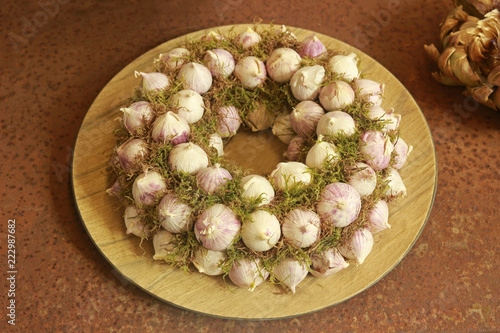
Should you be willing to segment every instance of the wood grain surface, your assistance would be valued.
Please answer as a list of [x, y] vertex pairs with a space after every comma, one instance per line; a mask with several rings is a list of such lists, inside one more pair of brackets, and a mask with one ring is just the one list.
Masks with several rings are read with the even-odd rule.
[[[282, 318], [309, 313], [341, 302], [361, 292], [378, 281], [401, 261], [417, 239], [427, 220], [433, 203], [437, 180], [436, 156], [431, 135], [425, 119], [417, 104], [402, 84], [389, 72], [374, 60], [357, 49], [330, 37], [316, 33], [327, 47], [347, 52], [356, 52], [361, 59], [360, 68], [366, 77], [386, 84], [385, 99], [382, 106], [387, 109], [394, 106], [396, 112], [402, 114], [401, 135], [414, 149], [405, 165], [400, 172], [408, 191], [408, 196], [390, 205], [390, 223], [392, 228], [376, 235], [374, 249], [362, 265], [352, 264], [346, 269], [328, 278], [315, 278], [309, 275], [298, 287], [296, 294], [286, 293], [279, 287], [266, 283], [251, 292], [236, 287], [229, 281], [225, 283], [221, 277], [209, 277], [194, 271], [187, 273], [170, 267], [152, 259], [153, 248], [150, 242], [144, 242], [141, 247], [138, 237], [126, 235], [122, 217], [123, 211], [115, 200], [104, 192], [111, 183], [106, 168], [115, 143], [113, 132], [118, 126], [119, 108], [123, 107], [140, 81], [132, 75], [136, 70], [147, 71], [152, 69], [153, 60], [159, 54], [175, 47], [187, 39], [199, 38], [208, 31], [199, 31], [167, 42], [142, 55], [117, 74], [103, 89], [90, 108], [83, 122], [77, 139], [73, 160], [73, 183], [75, 199], [84, 225], [95, 244], [108, 261], [127, 279], [149, 293], [173, 305], [210, 315], [233, 318], [260, 319]], [[238, 31], [244, 30], [248, 25], [239, 25], [213, 28], [225, 32], [232, 28]], [[314, 32], [295, 28], [290, 29], [301, 39]], [[275, 149], [273, 154], [281, 153], [280, 149]], [[271, 160], [280, 158], [272, 155]]]

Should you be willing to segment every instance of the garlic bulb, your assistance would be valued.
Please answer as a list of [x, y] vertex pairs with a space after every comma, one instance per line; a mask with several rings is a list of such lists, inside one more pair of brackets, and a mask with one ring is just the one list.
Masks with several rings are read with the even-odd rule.
[[233, 106], [224, 106], [217, 109], [218, 117], [217, 121], [218, 123], [218, 128], [220, 136], [225, 138], [232, 136], [236, 134], [241, 124], [241, 120], [238, 109]]
[[161, 224], [163, 228], [172, 233], [181, 233], [190, 230], [192, 224], [190, 218], [192, 208], [187, 204], [180, 202], [177, 197], [173, 194], [167, 194], [160, 202], [157, 208], [158, 220]]
[[133, 184], [132, 189], [132, 195], [134, 200], [137, 205], [143, 206], [147, 206], [154, 205], [158, 201], [160, 197], [166, 190], [167, 186], [164, 178], [158, 172], [149, 170], [143, 173], [136, 178]]
[[151, 135], [152, 139], [156, 142], [161, 143], [169, 142], [175, 145], [186, 142], [188, 138], [188, 134], [190, 133], [190, 128], [188, 123], [183, 118], [171, 111], [169, 111], [166, 113], [158, 116], [153, 124], [152, 129]]
[[213, 77], [229, 77], [234, 70], [235, 66], [235, 62], [233, 57], [230, 52], [223, 49], [214, 49], [206, 52], [206, 53], [203, 59], [205, 65], [210, 71]]
[[191, 174], [196, 174], [200, 170], [208, 166], [208, 156], [202, 148], [195, 144], [190, 142], [176, 145], [171, 151], [168, 158], [168, 165], [172, 170], [185, 172]]
[[406, 142], [400, 137], [399, 137], [394, 145], [394, 150], [396, 154], [394, 161], [395, 161], [392, 167], [396, 169], [400, 169], [405, 163], [409, 154], [413, 151], [413, 146], [408, 146]]
[[362, 134], [360, 138], [360, 142], [359, 151], [361, 155], [370, 166], [375, 170], [381, 170], [386, 168], [389, 164], [392, 152], [394, 148], [389, 138], [379, 131], [370, 130]]
[[234, 42], [238, 45], [242, 46], [245, 49], [249, 49], [260, 42], [261, 38], [259, 34], [252, 29], [252, 28], [248, 27], [246, 30], [235, 37]]
[[299, 54], [292, 49], [288, 48], [278, 48], [273, 51], [270, 55], [266, 63], [267, 71], [269, 75], [274, 81], [282, 83], [290, 81], [293, 75], [300, 67], [301, 58]]
[[156, 233], [153, 237], [153, 245], [155, 253], [152, 259], [159, 260], [163, 260], [169, 257], [170, 254], [175, 250], [175, 246], [172, 242], [174, 239], [174, 235], [167, 231], [160, 228], [160, 231]]
[[239, 60], [235, 67], [234, 71], [234, 75], [239, 79], [243, 87], [250, 89], [252, 89], [262, 84], [266, 80], [267, 74], [266, 67], [264, 63], [259, 59], [253, 56], [249, 56]]
[[381, 84], [371, 80], [365, 79], [359, 79], [354, 81], [354, 88], [357, 92], [360, 99], [365, 102], [369, 102], [375, 104], [373, 105], [379, 106], [382, 102], [382, 98], [384, 91], [385, 84]]
[[373, 234], [377, 233], [386, 229], [392, 228], [391, 227], [388, 222], [389, 215], [389, 211], [388, 206], [386, 202], [382, 200], [378, 200], [375, 204], [373, 208], [368, 211], [368, 220], [366, 226], [367, 229]]
[[273, 188], [270, 182], [265, 178], [259, 175], [249, 175], [241, 178], [241, 185], [242, 189], [241, 198], [249, 200], [254, 200], [258, 198], [260, 199], [258, 206], [269, 204], [274, 198], [275, 193]]
[[311, 257], [311, 274], [316, 277], [325, 277], [330, 276], [336, 273], [349, 266], [338, 250], [334, 248], [322, 252], [318, 254], [313, 254]]
[[389, 186], [384, 194], [389, 197], [406, 196], [407, 194], [407, 190], [403, 182], [399, 173], [396, 169], [390, 167], [388, 168], [387, 169], [388, 173], [387, 174], [385, 180], [387, 180]]
[[281, 235], [280, 223], [276, 217], [268, 212], [263, 210], [257, 210], [250, 214], [248, 220], [242, 225], [241, 236], [243, 241], [247, 247], [256, 252], [266, 251], [272, 248], [278, 241]]
[[272, 126], [275, 118], [274, 113], [268, 109], [265, 105], [259, 101], [256, 102], [256, 107], [248, 113], [244, 120], [246, 125], [251, 128], [253, 132], [265, 130]]
[[224, 273], [220, 266], [227, 260], [227, 253], [220, 251], [214, 251], [206, 249], [202, 247], [198, 247], [193, 254], [193, 265], [197, 268], [199, 272], [207, 275], [212, 276], [220, 275]]
[[165, 90], [170, 87], [170, 81], [168, 77], [164, 74], [155, 72], [151, 73], [147, 73], [135, 71], [134, 75], [137, 79], [137, 77], [142, 76], [142, 82], [140, 87], [143, 93], [152, 92], [157, 92]]
[[313, 35], [307, 37], [301, 42], [300, 56], [303, 57], [307, 56], [313, 58], [319, 57], [325, 54], [326, 54], [327, 50], [326, 48], [320, 40], [313, 34]]
[[386, 122], [382, 130], [384, 132], [393, 131], [398, 129], [401, 118], [401, 115], [395, 114], [393, 109], [387, 112], [379, 106], [375, 105], [368, 109], [368, 116], [371, 120], [380, 121]]
[[158, 61], [160, 61], [164, 63], [168, 69], [172, 70], [177, 68], [181, 66], [185, 63], [185, 58], [186, 58], [190, 55], [190, 51], [185, 48], [179, 47], [181, 48], [175, 48], [171, 50], [164, 54], [160, 54], [159, 57]]
[[319, 120], [317, 125], [316, 132], [318, 135], [329, 136], [336, 136], [340, 134], [343, 134], [347, 136], [350, 136], [354, 134], [356, 130], [356, 126], [353, 118], [348, 114], [342, 111], [331, 111], [322, 116]]
[[277, 189], [283, 190], [292, 188], [295, 184], [308, 185], [311, 181], [311, 175], [308, 168], [305, 164], [298, 162], [282, 162], [277, 165], [276, 169], [269, 175], [274, 179], [274, 183]]
[[127, 170], [133, 167], [139, 161], [149, 154], [148, 144], [142, 139], [132, 139], [127, 141], [118, 147], [116, 152], [119, 159], [121, 165], [124, 170]]
[[236, 215], [230, 208], [222, 204], [214, 204], [202, 212], [197, 219], [194, 228], [195, 236], [202, 244], [206, 248], [213, 251], [221, 251], [231, 246], [235, 238], [239, 233], [241, 224]]
[[374, 170], [370, 166], [366, 164], [358, 161], [352, 169], [353, 173], [348, 177], [348, 184], [354, 187], [358, 193], [362, 196], [367, 196], [373, 193], [377, 184], [377, 176]]
[[347, 55], [336, 55], [331, 58], [329, 62], [329, 69], [333, 72], [343, 76], [344, 79], [350, 81], [359, 77], [359, 71], [357, 65], [358, 61], [358, 57], [355, 53], [351, 53]]
[[355, 93], [349, 84], [343, 81], [335, 81], [330, 83], [322, 88], [319, 95], [319, 99], [321, 104], [327, 111], [331, 111], [343, 109], [353, 103], [355, 99]]
[[292, 139], [296, 136], [296, 134], [291, 125], [290, 114], [285, 114], [276, 117], [272, 127], [272, 131], [273, 135], [277, 136], [283, 143], [289, 144]]
[[273, 270], [274, 275], [281, 283], [287, 287], [295, 294], [296, 287], [300, 282], [304, 280], [308, 273], [308, 269], [304, 263], [298, 261], [298, 260], [287, 257], [280, 262]]
[[286, 153], [285, 151], [285, 156], [287, 160], [292, 161], [297, 161], [299, 156], [302, 149], [302, 146], [306, 140], [304, 137], [299, 136], [295, 136], [291, 141], [288, 146]]
[[309, 210], [295, 209], [285, 215], [282, 226], [283, 237], [288, 240], [292, 245], [302, 248], [308, 247], [314, 243], [318, 239], [320, 231], [320, 217], [314, 212]]
[[221, 136], [219, 134], [215, 133], [214, 133], [210, 135], [209, 140], [209, 147], [216, 149], [218, 157], [219, 156], [224, 156], [223, 143]]
[[209, 70], [204, 66], [200, 64], [191, 62], [183, 65], [180, 70], [176, 78], [183, 83], [185, 89], [189, 89], [194, 91], [200, 94], [206, 93], [210, 88], [212, 84], [212, 76]]
[[215, 31], [212, 30], [207, 34], [201, 38], [202, 41], [211, 42], [216, 42], [221, 41], [226, 39], [227, 38], [223, 35]]
[[125, 177], [121, 176], [113, 183], [113, 185], [107, 189], [106, 190], [105, 192], [109, 195], [112, 196], [114, 196], [118, 199], [122, 200], [123, 198], [122, 194], [121, 194], [123, 189], [121, 180]]
[[359, 193], [350, 185], [345, 183], [337, 182], [327, 185], [323, 190], [317, 205], [317, 210], [322, 222], [326, 223], [335, 227], [344, 227], [352, 223], [357, 218], [361, 208], [361, 199]]
[[230, 173], [225, 169], [221, 167], [219, 163], [216, 163], [214, 166], [205, 168], [200, 170], [196, 175], [197, 183], [203, 190], [209, 194], [213, 194], [224, 186], [228, 180], [232, 180], [233, 179]]
[[173, 95], [171, 101], [172, 107], [176, 108], [175, 111], [179, 116], [185, 119], [188, 124], [192, 124], [197, 122], [203, 117], [205, 106], [201, 95], [194, 91], [189, 89], [185, 89], [178, 92]]
[[349, 259], [355, 259], [358, 264], [362, 264], [371, 251], [373, 247], [374, 241], [372, 234], [368, 229], [364, 228], [358, 230], [354, 232], [353, 236], [349, 239], [347, 243], [340, 247], [339, 248], [340, 253], [345, 257]]
[[145, 223], [142, 219], [140, 215], [140, 211], [134, 206], [126, 206], [124, 214], [124, 221], [126, 229], [126, 234], [132, 234], [138, 237], [144, 238], [142, 237], [148, 238], [151, 234], [151, 230]]
[[324, 115], [324, 111], [322, 107], [318, 104], [314, 102], [310, 101], [303, 101], [296, 105], [292, 112], [290, 116], [290, 121], [293, 129], [299, 136], [308, 137], [313, 135], [315, 131], [320, 118]]
[[334, 144], [327, 142], [323, 141], [323, 136], [319, 134], [318, 140], [311, 148], [307, 154], [305, 163], [309, 168], [313, 168], [324, 169], [326, 163], [331, 164], [341, 159]]
[[275, 33], [280, 34], [282, 34], [284, 38], [285, 36], [290, 37], [295, 40], [297, 40], [297, 38], [295, 34], [288, 29], [285, 25], [281, 25], [279, 28], [275, 29]]
[[123, 112], [123, 119], [122, 121], [123, 125], [127, 131], [132, 134], [137, 134], [137, 132], [144, 129], [154, 121], [155, 114], [149, 102], [144, 101], [140, 101], [132, 103], [129, 107], [119, 109]]
[[325, 75], [325, 70], [322, 66], [318, 65], [303, 67], [295, 72], [292, 77], [290, 83], [290, 87], [293, 94], [296, 99], [300, 101], [310, 100], [314, 100], [319, 95], [321, 88], [321, 84]]
[[238, 260], [234, 262], [228, 274], [229, 277], [232, 282], [239, 287], [246, 288], [250, 291], [252, 291], [261, 284], [268, 278], [269, 274], [262, 266], [260, 259], [254, 259], [256, 260], [244, 259]]

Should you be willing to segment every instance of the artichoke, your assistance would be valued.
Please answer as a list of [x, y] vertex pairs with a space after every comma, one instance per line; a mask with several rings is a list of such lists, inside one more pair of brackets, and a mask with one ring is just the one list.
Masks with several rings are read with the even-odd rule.
[[472, 97], [478, 102], [496, 110], [500, 110], [500, 60], [499, 44], [500, 40], [500, 0], [454, 0], [455, 8], [450, 12], [441, 25], [440, 36], [443, 50], [441, 54], [434, 44], [424, 46], [427, 52], [439, 67], [439, 71], [432, 74], [438, 82], [445, 85], [466, 86], [465, 95]]

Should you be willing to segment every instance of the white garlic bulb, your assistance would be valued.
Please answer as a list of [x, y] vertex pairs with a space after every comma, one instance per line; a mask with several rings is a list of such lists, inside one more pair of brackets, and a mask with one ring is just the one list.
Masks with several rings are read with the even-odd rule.
[[152, 259], [159, 260], [163, 260], [169, 257], [171, 253], [175, 250], [175, 246], [172, 242], [174, 239], [174, 235], [167, 231], [162, 229], [160, 229], [153, 237], [153, 245], [155, 253]]
[[197, 122], [203, 117], [204, 111], [204, 103], [203, 99], [201, 95], [194, 91], [189, 89], [185, 89], [178, 92], [173, 95], [171, 101], [172, 107], [176, 108], [175, 111], [179, 116], [185, 119], [188, 124], [192, 124]]
[[133, 198], [137, 205], [144, 206], [149, 206], [155, 204], [159, 199], [161, 195], [165, 192], [167, 187], [164, 177], [155, 171], [150, 170], [143, 173], [136, 178], [133, 184], [132, 189], [132, 194]]
[[274, 198], [275, 193], [273, 188], [270, 182], [265, 178], [259, 175], [249, 175], [241, 178], [241, 185], [242, 189], [241, 198], [249, 200], [254, 200], [258, 198], [260, 199], [259, 206], [265, 205], [270, 203]]
[[226, 37], [223, 35], [215, 31], [212, 30], [201, 38], [202, 41], [211, 42], [215, 42], [219, 41], [226, 40]]
[[313, 135], [315, 131], [319, 121], [324, 115], [324, 111], [322, 107], [318, 104], [312, 101], [302, 101], [296, 105], [292, 112], [290, 116], [290, 120], [293, 130], [300, 136], [304, 137], [308, 137]]
[[223, 145], [223, 141], [220, 135], [216, 133], [214, 133], [210, 135], [209, 140], [209, 147], [216, 149], [218, 157], [219, 156], [223, 156], [224, 154], [224, 149], [223, 151], [224, 146]]
[[350, 265], [345, 260], [337, 249], [333, 248], [322, 252], [318, 254], [313, 254], [311, 257], [311, 274], [316, 277], [325, 277], [330, 276], [348, 267]]
[[151, 234], [151, 230], [145, 223], [142, 219], [140, 212], [136, 207], [131, 205], [125, 208], [124, 216], [123, 216], [126, 229], [126, 234], [132, 234], [138, 237], [144, 238], [142, 237], [148, 238]]
[[196, 174], [200, 170], [208, 166], [208, 156], [202, 148], [195, 144], [190, 142], [188, 143], [182, 143], [175, 146], [171, 151], [168, 158], [168, 165], [172, 170], [185, 172], [191, 174]]
[[119, 109], [123, 112], [123, 117], [122, 121], [124, 128], [132, 134], [137, 134], [138, 131], [143, 130], [152, 123], [155, 117], [155, 113], [149, 102], [144, 101], [133, 102], [129, 107]]
[[250, 56], [239, 60], [235, 67], [234, 71], [234, 75], [239, 79], [243, 87], [250, 89], [252, 89], [262, 84], [266, 80], [267, 74], [266, 67], [264, 63], [256, 57]]
[[212, 84], [212, 76], [209, 70], [204, 66], [200, 64], [191, 62], [183, 65], [180, 70], [176, 78], [183, 83], [185, 89], [189, 89], [194, 91], [200, 94], [206, 93], [210, 88]]
[[336, 162], [336, 161], [340, 160], [340, 156], [337, 151], [335, 145], [329, 142], [323, 141], [323, 136], [319, 134], [318, 140], [311, 148], [306, 155], [306, 159], [305, 164], [310, 168], [325, 169], [325, 163], [331, 164]]
[[190, 51], [185, 48], [179, 47], [181, 48], [175, 48], [171, 50], [164, 54], [160, 54], [159, 57], [158, 61], [159, 61], [163, 62], [166, 66], [167, 68], [172, 70], [177, 68], [183, 65], [185, 61], [185, 58], [189, 56], [190, 55]]
[[214, 251], [206, 249], [200, 246], [194, 251], [193, 256], [193, 265], [197, 268], [199, 272], [207, 275], [212, 276], [220, 275], [224, 273], [222, 269], [221, 270], [221, 265], [227, 260], [227, 256], [226, 252], [220, 251]]
[[359, 77], [359, 71], [357, 65], [358, 61], [358, 57], [355, 53], [351, 53], [347, 55], [336, 55], [331, 58], [329, 62], [330, 70], [333, 72], [343, 76], [344, 79], [350, 81]]
[[192, 223], [190, 216], [193, 209], [187, 204], [179, 201], [177, 197], [173, 194], [168, 194], [161, 200], [157, 208], [158, 220], [161, 224], [163, 228], [172, 233], [181, 233], [190, 230]]
[[328, 111], [331, 111], [343, 109], [353, 103], [355, 99], [355, 93], [349, 84], [343, 81], [334, 81], [323, 87], [320, 92], [319, 97], [320, 102], [324, 109]]
[[356, 130], [356, 126], [353, 118], [348, 114], [342, 111], [331, 111], [322, 116], [319, 120], [317, 125], [316, 132], [318, 135], [329, 136], [336, 136], [343, 133], [344, 135], [349, 136], [353, 135]]
[[358, 230], [354, 232], [353, 236], [347, 241], [348, 242], [339, 248], [340, 253], [345, 257], [349, 259], [355, 259], [358, 264], [362, 264], [371, 251], [374, 244], [374, 240], [371, 232], [368, 229], [364, 228]]
[[357, 162], [354, 166], [351, 171], [353, 172], [348, 178], [348, 183], [356, 189], [361, 196], [367, 196], [373, 193], [376, 187], [377, 183], [377, 176], [374, 170], [370, 166], [366, 164], [361, 162]]
[[326, 186], [321, 193], [320, 198], [317, 204], [317, 210], [322, 222], [339, 228], [344, 227], [352, 223], [357, 218], [361, 208], [361, 199], [359, 194], [352, 186], [345, 183], [337, 182]]
[[214, 49], [206, 52], [206, 53], [203, 59], [205, 66], [209, 69], [213, 77], [229, 77], [233, 73], [235, 66], [235, 62], [233, 57], [229, 51], [222, 49]]
[[219, 133], [221, 137], [225, 137], [224, 138], [232, 136], [236, 134], [241, 124], [241, 119], [239, 115], [239, 111], [236, 107], [232, 106], [222, 106], [217, 110], [218, 118], [217, 120]]
[[194, 226], [195, 237], [200, 241], [205, 248], [215, 251], [222, 251], [229, 247], [233, 242], [240, 231], [241, 224], [236, 215], [230, 208], [222, 204], [214, 204], [202, 212], [198, 217]]
[[277, 165], [276, 169], [272, 172], [270, 176], [274, 179], [274, 183], [277, 189], [288, 189], [292, 188], [295, 184], [308, 185], [311, 181], [311, 174], [308, 168], [305, 164], [298, 162], [282, 162]]
[[408, 146], [406, 142], [400, 137], [399, 137], [394, 145], [394, 151], [396, 154], [394, 158], [395, 161], [392, 167], [396, 169], [400, 169], [406, 162], [407, 158], [412, 151], [413, 150], [413, 146]]
[[147, 73], [135, 71], [135, 77], [142, 76], [142, 82], [140, 86], [143, 93], [152, 92], [159, 92], [168, 89], [170, 85], [170, 81], [168, 77], [164, 74], [155, 72], [151, 73]]
[[293, 94], [296, 99], [300, 101], [310, 100], [314, 100], [319, 95], [321, 88], [321, 84], [325, 75], [325, 70], [321, 65], [317, 65], [300, 68], [292, 77], [290, 83], [290, 87]]
[[273, 135], [277, 136], [283, 143], [289, 144], [292, 139], [296, 136], [296, 134], [291, 125], [290, 114], [283, 114], [285, 115], [280, 115], [276, 117], [272, 127], [272, 131]]
[[357, 91], [359, 99], [365, 102], [373, 103], [373, 105], [380, 106], [382, 102], [382, 99], [384, 91], [385, 84], [381, 84], [371, 80], [365, 79], [359, 79], [354, 81], [354, 89]]
[[307, 56], [313, 58], [321, 57], [322, 55], [326, 54], [327, 50], [326, 48], [320, 40], [313, 34], [313, 35], [307, 37], [301, 42], [300, 56], [303, 57]]
[[244, 222], [241, 232], [242, 239], [246, 246], [252, 250], [257, 252], [266, 251], [272, 248], [278, 241], [281, 235], [280, 223], [276, 217], [268, 212], [263, 210], [257, 210], [250, 214], [248, 220]]
[[393, 131], [398, 129], [402, 115], [394, 113], [394, 108], [387, 112], [379, 106], [375, 105], [369, 108], [367, 116], [372, 120], [377, 121], [381, 121], [386, 122], [382, 130], [384, 132]]
[[392, 152], [394, 147], [389, 137], [385, 135], [379, 131], [371, 130], [362, 134], [360, 138], [359, 151], [361, 155], [365, 160], [365, 162], [371, 166], [375, 170], [380, 170], [384, 169], [389, 165]]
[[127, 170], [133, 167], [138, 162], [142, 159], [149, 154], [149, 149], [147, 144], [144, 140], [135, 138], [127, 141], [118, 147], [116, 152], [120, 163], [123, 169]]
[[388, 206], [386, 202], [382, 200], [378, 200], [372, 208], [368, 212], [368, 220], [366, 226], [367, 229], [373, 234], [377, 233], [386, 229], [392, 228], [391, 227], [388, 222], [389, 215], [389, 211]]
[[229, 277], [232, 282], [239, 287], [246, 288], [250, 291], [252, 291], [261, 284], [268, 278], [269, 274], [262, 266], [260, 259], [246, 259], [236, 260], [233, 264], [228, 274]]
[[154, 141], [160, 143], [170, 142], [174, 145], [186, 142], [188, 139], [188, 134], [190, 133], [190, 129], [189, 125], [184, 118], [183, 118], [171, 111], [169, 111], [166, 113], [158, 116], [154, 122], [152, 128], [151, 136]]
[[273, 51], [270, 55], [266, 63], [267, 72], [270, 77], [275, 81], [281, 83], [290, 81], [293, 75], [300, 67], [301, 58], [299, 54], [292, 49], [288, 48], [278, 48]]
[[245, 31], [236, 36], [234, 40], [235, 43], [242, 46], [245, 49], [249, 49], [260, 42], [261, 38], [259, 34], [252, 29], [252, 28], [248, 27]]
[[308, 273], [308, 270], [305, 264], [295, 259], [287, 257], [280, 262], [273, 270], [274, 275], [281, 283], [287, 287], [294, 293], [296, 292], [296, 287], [300, 282], [304, 280]]
[[219, 163], [217, 163], [213, 166], [204, 168], [199, 171], [196, 175], [197, 183], [203, 190], [209, 194], [213, 194], [217, 191], [221, 189], [228, 181], [233, 179], [229, 171], [221, 167]]
[[301, 248], [309, 247], [318, 239], [320, 231], [320, 218], [314, 211], [299, 209], [294, 209], [285, 215], [282, 226], [282, 231], [284, 238], [294, 245]]
[[388, 187], [385, 193], [384, 194], [389, 197], [406, 196], [407, 194], [407, 190], [398, 171], [392, 167], [388, 167], [390, 168], [387, 168], [387, 174], [385, 180], [388, 181]]

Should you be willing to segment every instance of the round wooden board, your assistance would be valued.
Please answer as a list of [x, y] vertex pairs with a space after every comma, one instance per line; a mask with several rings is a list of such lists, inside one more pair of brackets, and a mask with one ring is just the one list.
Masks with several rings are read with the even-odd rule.
[[[154, 58], [187, 40], [199, 38], [208, 31], [199, 31], [167, 42], [149, 51], [128, 65], [105, 86], [90, 108], [83, 122], [76, 143], [73, 162], [73, 183], [75, 199], [83, 222], [90, 236], [106, 259], [127, 279], [149, 293], [171, 304], [205, 314], [230, 318], [253, 319], [265, 319], [289, 317], [313, 312], [346, 300], [371, 286], [398, 264], [410, 249], [420, 234], [428, 218], [436, 191], [437, 177], [436, 157], [432, 138], [423, 114], [410, 94], [392, 74], [373, 59], [354, 48], [333, 38], [316, 33], [327, 47], [345, 52], [356, 52], [361, 60], [361, 70], [369, 78], [386, 84], [385, 99], [382, 106], [386, 108], [394, 107], [397, 113], [402, 113], [401, 136], [415, 148], [400, 173], [408, 189], [408, 196], [390, 205], [390, 223], [393, 227], [375, 236], [375, 246], [363, 265], [352, 264], [346, 269], [329, 278], [315, 278], [309, 275], [298, 287], [295, 294], [283, 292], [281, 288], [266, 282], [251, 292], [235, 287], [229, 282], [225, 283], [221, 277], [210, 277], [193, 271], [188, 273], [170, 267], [152, 259], [153, 248], [150, 242], [144, 242], [141, 249], [138, 237], [126, 235], [122, 217], [123, 209], [117, 209], [117, 201], [106, 194], [105, 190], [110, 185], [106, 167], [115, 143], [113, 132], [118, 126], [119, 108], [123, 107], [140, 81], [133, 74], [135, 70], [147, 72], [152, 69]], [[212, 29], [225, 33], [232, 29], [238, 32], [246, 29], [247, 25], [221, 27]], [[290, 28], [300, 40], [314, 32], [301, 29]]]

